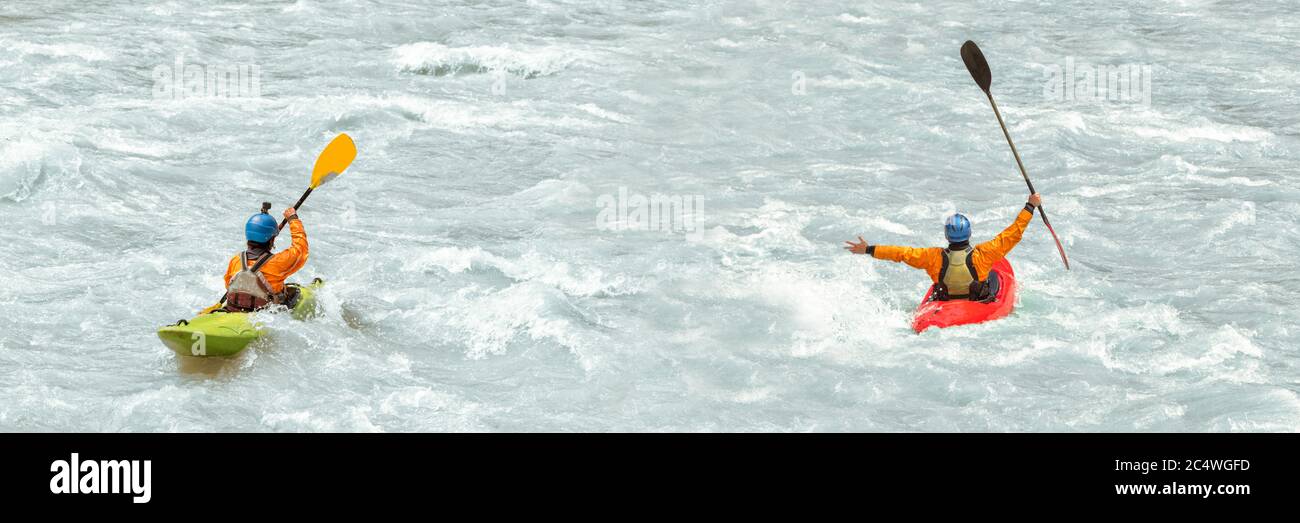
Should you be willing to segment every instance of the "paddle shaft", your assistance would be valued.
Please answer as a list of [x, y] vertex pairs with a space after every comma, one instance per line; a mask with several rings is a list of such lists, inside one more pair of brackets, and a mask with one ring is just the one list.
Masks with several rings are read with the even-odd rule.
[[[1009, 145], [1021, 173], [1031, 194], [1037, 194], [1029, 178], [1016, 148], [996, 103], [990, 92], [985, 91], [1003, 133]], [[1059, 253], [1064, 263], [1067, 270], [1069, 270], [1069, 262], [1062, 245], [1054, 230], [1044, 209], [1039, 205], [1038, 211], [1042, 218], [1043, 222], [1049, 230], [1056, 244]]]
[[[314, 189], [309, 187], [303, 194], [297, 202], [293, 207], [295, 211], [298, 210], [312, 192]], [[279, 224], [278, 229], [282, 230], [285, 225], [286, 225], [289, 219], [285, 218]], [[1032, 185], [1031, 187], [1031, 193], [1032, 191]], [[1014, 152], [1014, 146], [1013, 149]]]
[[1002, 131], [1009, 145], [1021, 173], [1026, 183], [1031, 194], [1035, 194], [1036, 191], [1027, 175], [1021, 159], [1005, 124], [1003, 119], [1000, 114], [1000, 111], [991, 93], [986, 93]]

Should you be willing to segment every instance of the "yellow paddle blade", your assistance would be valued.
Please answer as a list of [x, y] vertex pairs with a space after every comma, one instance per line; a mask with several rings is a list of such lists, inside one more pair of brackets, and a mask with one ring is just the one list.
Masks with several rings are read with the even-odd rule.
[[353, 140], [346, 134], [339, 134], [320, 154], [313, 168], [311, 183], [310, 187], [314, 189], [343, 173], [356, 157], [357, 152]]

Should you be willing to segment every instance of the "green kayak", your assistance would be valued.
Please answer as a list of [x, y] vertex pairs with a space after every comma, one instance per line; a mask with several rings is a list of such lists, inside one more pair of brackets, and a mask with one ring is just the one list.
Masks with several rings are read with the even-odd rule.
[[[164, 344], [179, 355], [202, 357], [226, 357], [236, 355], [266, 332], [253, 316], [261, 313], [247, 313], [218, 311], [200, 315], [159, 329], [157, 334]], [[299, 298], [290, 312], [293, 318], [301, 320], [309, 318], [317, 312], [316, 292], [324, 282], [318, 279], [308, 286], [290, 285], [300, 287]]]

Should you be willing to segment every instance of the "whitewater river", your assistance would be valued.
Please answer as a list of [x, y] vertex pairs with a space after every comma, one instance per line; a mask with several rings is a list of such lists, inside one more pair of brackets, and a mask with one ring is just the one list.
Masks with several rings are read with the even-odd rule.
[[[1295, 431], [1300, 425], [1300, 276], [1295, 267], [1300, 239], [1300, 8], [1290, 2], [1106, 2], [1054, 7], [1036, 2], [950, 2], [458, 2], [167, 2], [8, 0], [0, 9], [0, 224], [0, 431]], [[279, 212], [301, 195], [317, 152], [340, 131], [354, 137], [360, 154], [346, 174], [315, 193], [300, 212], [312, 245], [310, 262], [294, 279], [324, 278], [324, 315], [308, 322], [266, 316], [273, 334], [233, 361], [180, 359], [158, 342], [156, 328], [189, 316], [221, 295], [224, 264], [243, 245], [242, 224], [266, 200]], [[875, 244], [940, 245], [942, 218], [957, 209], [970, 214], [979, 241], [1009, 225], [1027, 192], [987, 101], [964, 69], [957, 50], [966, 39], [978, 41], [993, 67], [993, 91], [1073, 264], [1067, 273], [1037, 217], [1010, 258], [1022, 283], [1018, 310], [1001, 322], [914, 334], [908, 322], [929, 281], [919, 270], [846, 253], [842, 242], [860, 235]], [[654, 194], [678, 199], [680, 212], [649, 223], [620, 210]], [[250, 81], [214, 83], [232, 70]]]

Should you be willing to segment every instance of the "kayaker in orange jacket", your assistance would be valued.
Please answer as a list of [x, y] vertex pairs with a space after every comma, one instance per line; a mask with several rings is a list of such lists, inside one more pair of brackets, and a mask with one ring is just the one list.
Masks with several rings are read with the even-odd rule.
[[925, 270], [936, 285], [936, 299], [964, 299], [979, 300], [987, 297], [989, 272], [993, 265], [1006, 256], [1019, 242], [1042, 199], [1040, 194], [1033, 194], [1012, 224], [992, 239], [972, 248], [969, 242], [971, 230], [970, 222], [964, 215], [954, 214], [945, 222], [945, 235], [950, 244], [946, 249], [937, 247], [924, 248], [878, 245], [870, 245], [859, 236], [857, 242], [847, 241], [847, 249], [856, 254], [867, 254], [879, 259], [905, 263], [910, 266]]
[[283, 213], [292, 237], [291, 247], [278, 253], [272, 254], [275, 238], [279, 231], [278, 222], [266, 212], [270, 204], [264, 204], [263, 211], [251, 217], [245, 225], [247, 250], [232, 257], [228, 264], [224, 279], [227, 287], [226, 310], [237, 311], [255, 310], [270, 303], [292, 304], [295, 292], [286, 292], [285, 280], [304, 266], [308, 258], [309, 250], [304, 228], [293, 207], [287, 208]]

